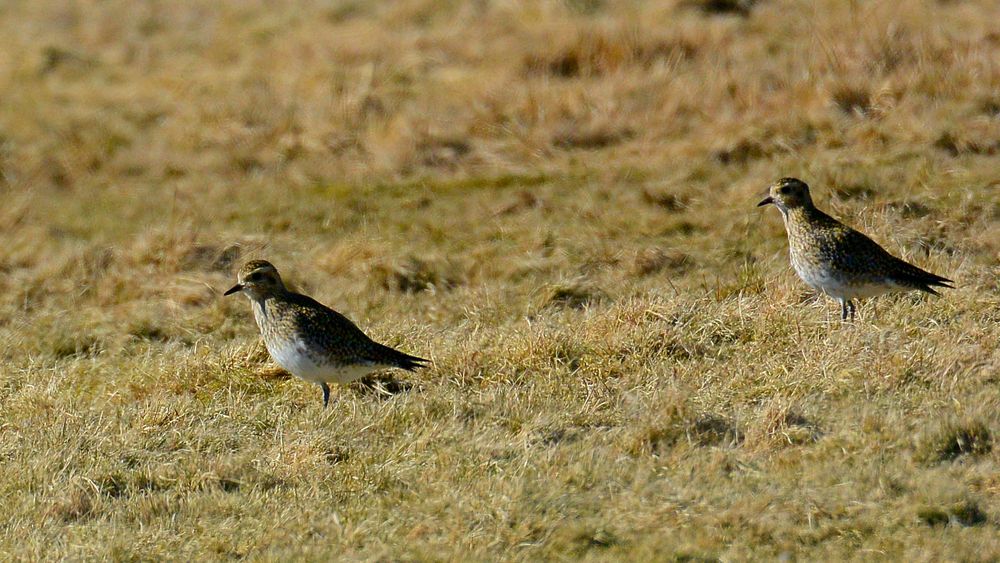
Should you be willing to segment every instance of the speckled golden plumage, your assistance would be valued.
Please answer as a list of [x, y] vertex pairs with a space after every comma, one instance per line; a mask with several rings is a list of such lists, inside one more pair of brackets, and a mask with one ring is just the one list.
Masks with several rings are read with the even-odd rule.
[[372, 340], [347, 318], [307, 296], [289, 291], [283, 283], [275, 267], [265, 260], [254, 260], [245, 264], [238, 273], [238, 283], [224, 294], [243, 293], [251, 300], [255, 318], [269, 353], [276, 362], [294, 375], [320, 385], [324, 393], [324, 407], [329, 403], [329, 382], [347, 383], [380, 368], [395, 367], [411, 371], [425, 364], [427, 360], [400, 352]]
[[937, 295], [933, 287], [952, 287], [950, 280], [923, 270], [890, 254], [867, 236], [841, 223], [815, 207], [806, 184], [796, 178], [783, 178], [769, 187], [769, 196], [757, 205], [775, 204], [782, 213], [788, 237], [791, 263], [797, 274], [810, 286], [837, 299], [842, 306], [842, 318], [854, 317], [855, 310], [854, 299], [874, 296], [895, 291], [919, 290]]

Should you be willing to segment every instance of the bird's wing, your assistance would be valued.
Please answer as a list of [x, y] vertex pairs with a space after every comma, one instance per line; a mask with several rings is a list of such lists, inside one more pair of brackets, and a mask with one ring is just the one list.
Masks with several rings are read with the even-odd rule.
[[374, 341], [346, 317], [307, 296], [293, 293], [287, 297], [290, 301], [301, 306], [295, 323], [301, 331], [313, 334], [322, 334], [326, 345], [332, 354], [343, 360], [374, 365], [386, 365], [411, 370], [428, 361], [421, 358], [403, 353]]
[[855, 270], [862, 268], [864, 263], [875, 267], [888, 278], [900, 284], [931, 293], [937, 293], [928, 286], [950, 287], [951, 280], [926, 271], [891, 254], [865, 234], [845, 226], [846, 231], [843, 235], [843, 240], [846, 247], [851, 249], [850, 255], [844, 254], [839, 257], [846, 262], [851, 263], [845, 267]]

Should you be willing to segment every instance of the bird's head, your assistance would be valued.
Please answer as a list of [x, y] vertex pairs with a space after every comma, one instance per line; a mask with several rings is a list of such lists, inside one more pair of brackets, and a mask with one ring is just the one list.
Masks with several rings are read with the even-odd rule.
[[225, 292], [227, 296], [235, 293], [242, 292], [252, 299], [258, 300], [266, 298], [285, 291], [285, 287], [276, 268], [269, 262], [262, 260], [252, 260], [243, 265], [237, 276], [237, 284]]
[[784, 213], [797, 208], [808, 208], [812, 206], [812, 201], [807, 184], [802, 181], [795, 178], [786, 177], [781, 179], [769, 186], [767, 197], [758, 203], [758, 207], [770, 204], [774, 204]]

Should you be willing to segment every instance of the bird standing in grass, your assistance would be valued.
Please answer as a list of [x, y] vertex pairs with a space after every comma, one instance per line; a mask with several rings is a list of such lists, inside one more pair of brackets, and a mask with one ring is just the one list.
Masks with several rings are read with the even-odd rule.
[[428, 360], [406, 354], [372, 340], [347, 318], [307, 296], [289, 291], [283, 283], [276, 268], [267, 261], [255, 260], [245, 264], [238, 273], [238, 283], [226, 291], [225, 295], [243, 292], [251, 302], [255, 319], [271, 356], [279, 365], [299, 378], [319, 384], [323, 390], [324, 408], [328, 405], [330, 392], [329, 383], [347, 384], [379, 369], [393, 367], [412, 371], [427, 364]]
[[758, 206], [774, 204], [782, 213], [789, 242], [791, 264], [800, 278], [812, 287], [838, 300], [841, 304], [843, 320], [854, 319], [855, 313], [854, 299], [875, 296], [890, 292], [916, 290], [938, 295], [933, 287], [951, 288], [951, 280], [931, 273], [893, 256], [865, 235], [841, 223], [815, 207], [806, 184], [796, 178], [783, 178], [770, 186], [768, 196]]

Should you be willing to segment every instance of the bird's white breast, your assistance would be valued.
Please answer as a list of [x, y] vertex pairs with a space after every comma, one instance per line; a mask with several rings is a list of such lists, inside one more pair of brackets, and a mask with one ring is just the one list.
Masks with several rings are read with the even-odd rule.
[[319, 383], [320, 382], [346, 384], [365, 376], [380, 367], [376, 365], [339, 365], [315, 360], [317, 355], [309, 354], [306, 345], [300, 340], [295, 339], [267, 343], [267, 348], [273, 359], [282, 367], [294, 375], [308, 381]]
[[797, 273], [803, 281], [815, 289], [837, 299], [849, 299], [873, 297], [896, 290], [899, 287], [889, 281], [881, 283], [863, 282], [851, 282], [824, 269], [803, 267], [793, 264]]

